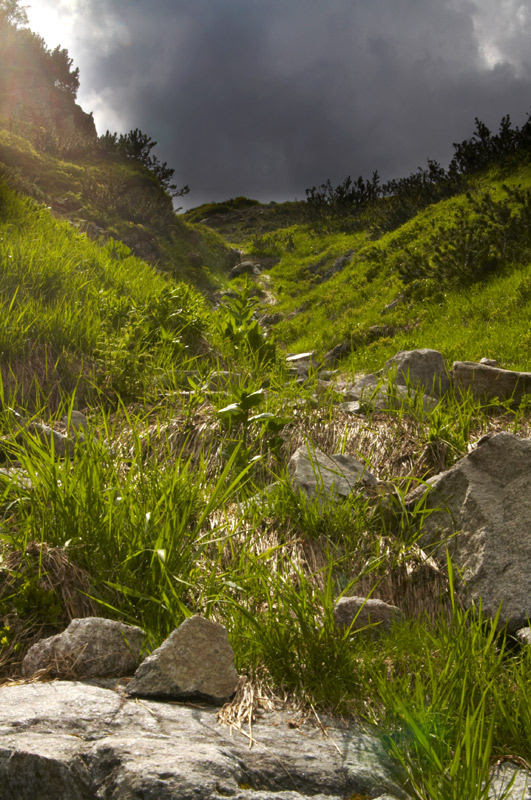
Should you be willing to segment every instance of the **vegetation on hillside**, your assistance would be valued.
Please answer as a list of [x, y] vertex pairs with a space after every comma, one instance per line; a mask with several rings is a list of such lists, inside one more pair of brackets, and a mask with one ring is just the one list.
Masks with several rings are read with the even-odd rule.
[[[456, 184], [434, 164], [381, 193], [378, 179], [325, 187], [325, 199], [359, 198], [334, 218], [325, 202], [324, 224], [308, 216], [310, 203], [262, 205], [245, 197], [198, 208], [177, 219], [171, 206], [172, 171], [153, 156], [154, 141], [138, 130], [121, 136], [109, 133], [74, 155], [59, 137], [42, 146], [33, 127], [11, 129], [4, 116], [0, 128], [0, 496], [0, 672], [5, 679], [17, 677], [24, 653], [35, 639], [62, 630], [72, 617], [98, 613], [142, 625], [150, 650], [189, 614], [199, 613], [226, 624], [252, 713], [263, 697], [356, 718], [378, 728], [390, 753], [403, 765], [407, 791], [420, 800], [485, 799], [491, 764], [506, 759], [530, 763], [529, 648], [520, 648], [477, 609], [462, 610], [454, 593], [452, 568], [436, 570], [418, 546], [425, 511], [404, 501], [412, 487], [459, 460], [482, 434], [501, 429], [530, 436], [529, 404], [483, 404], [450, 394], [429, 411], [412, 387], [401, 405], [360, 417], [338, 409], [339, 393], [312, 371], [302, 382], [290, 374], [284, 350], [313, 350], [315, 364], [332, 345], [348, 343], [339, 367], [344, 377], [379, 366], [397, 350], [425, 346], [441, 349], [448, 359], [494, 357], [505, 366], [527, 368], [531, 344], [527, 323], [531, 311], [530, 170], [527, 145], [505, 120], [494, 137], [478, 122], [475, 136], [456, 147]], [[302, 444], [355, 455], [390, 488], [389, 497], [310, 498], [294, 489], [286, 470], [290, 455]], [[351, 594], [379, 597], [404, 608], [406, 619], [378, 638], [334, 627], [333, 608], [337, 597]], [[263, 265], [277, 261], [268, 274], [234, 280], [216, 309], [191, 284], [176, 281], [175, 274], [211, 287], [226, 269], [230, 244], [205, 227], [192, 227], [205, 219]], [[33, 43], [17, 0], [0, 0], [0, 32]], [[283, 317], [270, 335], [259, 319], [273, 301]], [[35, 423], [45, 423], [68, 438], [63, 455]], [[83, 411], [88, 423], [83, 435], [73, 434], [74, 411]], [[70, 109], [76, 93], [52, 79], [49, 90], [69, 97]], [[243, 701], [239, 694], [224, 716], [236, 720]], [[150, 256], [164, 272], [136, 256], [131, 248]]]
[[75, 102], [79, 81], [79, 74], [66, 50], [59, 47], [50, 52], [42, 38], [28, 29], [25, 11], [16, 0], [0, 0], [0, 171], [11, 186], [51, 208], [56, 216], [67, 220], [96, 240], [119, 239], [129, 246], [135, 255], [155, 263], [158, 268], [205, 289], [214, 289], [222, 282], [235, 257], [221, 238], [211, 231], [192, 226], [176, 216], [172, 199], [188, 192], [188, 186], [179, 189], [173, 181], [174, 170], [152, 152], [157, 143], [138, 129], [119, 135], [108, 132], [98, 138], [91, 114], [85, 113]]
[[519, 162], [523, 156], [531, 154], [531, 118], [521, 127], [514, 127], [508, 114], [501, 120], [498, 133], [493, 134], [487, 126], [476, 117], [473, 135], [459, 143], [454, 143], [454, 154], [447, 169], [429, 158], [427, 168], [418, 167], [417, 171], [404, 178], [392, 179], [382, 185], [377, 170], [369, 181], [361, 176], [355, 181], [348, 177], [335, 188], [329, 180], [320, 186], [307, 189], [308, 216], [312, 225], [320, 229], [338, 229], [346, 231], [368, 229], [373, 236], [381, 235], [402, 225], [427, 206], [465, 191], [469, 187], [471, 177], [496, 163], [507, 162], [508, 158], [516, 155]]

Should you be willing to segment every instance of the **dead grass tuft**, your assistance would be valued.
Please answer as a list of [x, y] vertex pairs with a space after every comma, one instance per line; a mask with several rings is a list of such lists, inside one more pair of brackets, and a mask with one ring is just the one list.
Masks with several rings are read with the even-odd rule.
[[20, 673], [20, 666], [26, 652], [36, 641], [64, 630], [72, 619], [99, 615], [97, 604], [91, 598], [91, 584], [89, 575], [71, 562], [64, 548], [50, 547], [45, 543], [31, 542], [24, 551], [9, 552], [5, 557], [0, 574], [0, 615], [4, 638], [0, 656], [0, 677], [16, 678]]

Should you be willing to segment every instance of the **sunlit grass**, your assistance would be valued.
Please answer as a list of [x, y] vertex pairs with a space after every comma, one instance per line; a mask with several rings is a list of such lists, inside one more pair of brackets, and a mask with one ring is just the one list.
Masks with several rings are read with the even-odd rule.
[[[418, 544], [427, 512], [422, 501], [407, 503], [410, 490], [463, 457], [485, 432], [503, 429], [529, 436], [529, 407], [482, 403], [450, 392], [431, 410], [413, 385], [401, 400], [392, 379], [387, 389], [388, 407], [356, 416], [338, 408], [340, 394], [313, 369], [306, 380], [293, 380], [271, 338], [285, 348], [324, 351], [344, 338], [352, 341], [353, 354], [342, 363], [345, 370], [376, 369], [400, 348], [437, 347], [448, 360], [496, 357], [506, 366], [525, 367], [531, 343], [525, 324], [531, 298], [528, 266], [514, 267], [465, 291], [447, 287], [424, 299], [411, 291], [403, 304], [384, 316], [381, 310], [404, 289], [396, 269], [404, 245], [424, 246], [427, 227], [451, 218], [460, 198], [429, 208], [401, 229], [373, 242], [364, 233], [319, 235], [300, 225], [248, 241], [249, 250], [282, 255], [270, 281], [285, 314], [302, 307], [302, 314], [282, 322], [268, 341], [256, 320], [257, 303], [215, 313], [197, 292], [161, 276], [117, 241], [97, 245], [1, 185], [0, 226], [0, 347], [3, 375], [0, 390], [0, 553], [3, 563], [0, 586], [0, 669], [4, 677], [17, 674], [23, 654], [34, 638], [60, 630], [74, 614], [98, 613], [142, 625], [152, 649], [187, 616], [198, 612], [227, 626], [240, 673], [285, 701], [353, 718], [375, 727], [402, 768], [409, 793], [420, 800], [486, 799], [491, 768], [499, 758], [530, 762], [530, 652], [505, 637], [477, 608], [462, 609], [454, 596], [451, 563], [445, 568], [429, 560]], [[307, 497], [293, 486], [287, 468], [291, 454], [301, 445], [357, 456], [379, 478], [386, 493], [372, 497]], [[401, 607], [405, 618], [384, 633], [336, 629], [333, 612], [338, 597], [350, 595], [378, 598]], [[63, 458], [31, 428], [31, 421], [43, 422], [72, 437]], [[352, 260], [345, 270], [320, 283], [320, 273], [352, 249]], [[70, 422], [74, 408], [86, 411], [89, 427], [73, 440]]]

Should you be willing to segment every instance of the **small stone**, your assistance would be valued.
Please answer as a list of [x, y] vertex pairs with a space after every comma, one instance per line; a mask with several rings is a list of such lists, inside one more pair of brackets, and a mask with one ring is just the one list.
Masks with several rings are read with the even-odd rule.
[[516, 630], [515, 636], [522, 645], [531, 645], [531, 627], [520, 628], [517, 632]]
[[72, 454], [74, 447], [74, 440], [71, 438], [45, 424], [32, 422], [27, 428], [27, 432], [34, 437], [39, 439], [45, 444], [53, 448], [56, 456], [60, 457], [64, 457], [67, 453]]
[[302, 362], [310, 361], [314, 355], [314, 351], [311, 351], [302, 353], [290, 355], [286, 357], [286, 362], [289, 364], [296, 364]]
[[318, 448], [312, 448], [307, 445], [301, 445], [293, 455], [290, 461], [289, 468], [290, 477], [294, 488], [303, 490], [308, 496], [318, 496], [323, 494], [334, 494], [345, 497], [356, 490], [361, 493], [365, 491], [378, 491], [380, 484], [377, 478], [369, 471], [364, 463], [349, 455], [343, 454], [336, 454], [330, 457]]
[[129, 695], [187, 698], [197, 697], [220, 705], [234, 694], [238, 681], [238, 675], [234, 663], [234, 654], [229, 642], [226, 629], [220, 624], [195, 615], [183, 622], [138, 668], [127, 690]]
[[379, 599], [368, 598], [357, 596], [339, 598], [334, 609], [334, 618], [336, 625], [341, 631], [349, 628], [353, 631], [368, 627], [367, 632], [376, 633], [389, 630], [393, 621], [402, 619], [402, 611], [396, 606], [388, 604]]
[[242, 275], [259, 275], [261, 272], [259, 265], [257, 263], [249, 261], [243, 261], [232, 268], [230, 273], [230, 277], [236, 277]]

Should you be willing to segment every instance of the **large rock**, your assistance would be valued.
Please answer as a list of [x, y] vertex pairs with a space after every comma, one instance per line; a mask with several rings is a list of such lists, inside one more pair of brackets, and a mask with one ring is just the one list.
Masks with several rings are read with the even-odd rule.
[[183, 622], [138, 668], [127, 690], [130, 695], [184, 698], [197, 697], [216, 703], [222, 703], [233, 695], [237, 687], [238, 677], [234, 663], [234, 654], [229, 642], [226, 629], [218, 623], [194, 615]]
[[349, 455], [339, 454], [329, 456], [317, 448], [313, 448], [308, 445], [302, 445], [295, 452], [291, 458], [289, 465], [289, 471], [292, 484], [295, 488], [301, 490], [310, 497], [333, 494], [345, 497], [355, 491], [373, 493], [378, 491], [380, 483], [376, 477], [367, 469], [366, 465]]
[[[456, 571], [461, 573], [464, 583], [458, 580], [458, 591], [467, 602], [481, 600], [484, 613], [493, 617], [502, 603], [501, 622], [506, 622], [511, 633], [526, 626], [531, 615], [531, 498], [531, 440], [519, 438], [509, 433], [500, 433], [483, 438], [475, 449], [449, 470], [430, 479], [426, 508], [434, 510], [425, 519], [419, 544], [429, 550], [444, 566], [447, 547]], [[413, 501], [426, 491], [422, 486], [411, 495]]]
[[108, 689], [71, 682], [58, 682], [0, 687], [0, 800], [192, 800], [298, 800], [335, 800], [359, 795], [390, 800], [407, 799], [378, 738], [355, 727], [325, 719], [326, 736], [319, 727], [301, 720], [301, 727], [293, 727], [293, 712], [266, 713], [253, 725], [251, 748], [249, 736], [218, 725], [215, 709], [146, 700], [136, 702]]
[[399, 352], [386, 362], [384, 371], [388, 373], [396, 371], [396, 381], [398, 385], [405, 385], [409, 383], [413, 386], [418, 386], [427, 394], [434, 397], [441, 397], [450, 389], [450, 380], [444, 359], [440, 352], [426, 348], [416, 350]]
[[145, 635], [144, 631], [140, 628], [104, 618], [90, 617], [72, 620], [67, 629], [61, 633], [37, 642], [29, 649], [23, 661], [22, 672], [25, 677], [32, 677], [43, 669], [49, 677], [69, 678], [107, 677], [132, 675], [140, 663], [142, 647]]
[[520, 403], [524, 394], [531, 394], [531, 372], [519, 372], [502, 369], [485, 363], [465, 362], [453, 362], [452, 375], [455, 387], [463, 394], [470, 390], [474, 398], [484, 401], [488, 401], [497, 398], [502, 401], [512, 400], [516, 404]]

